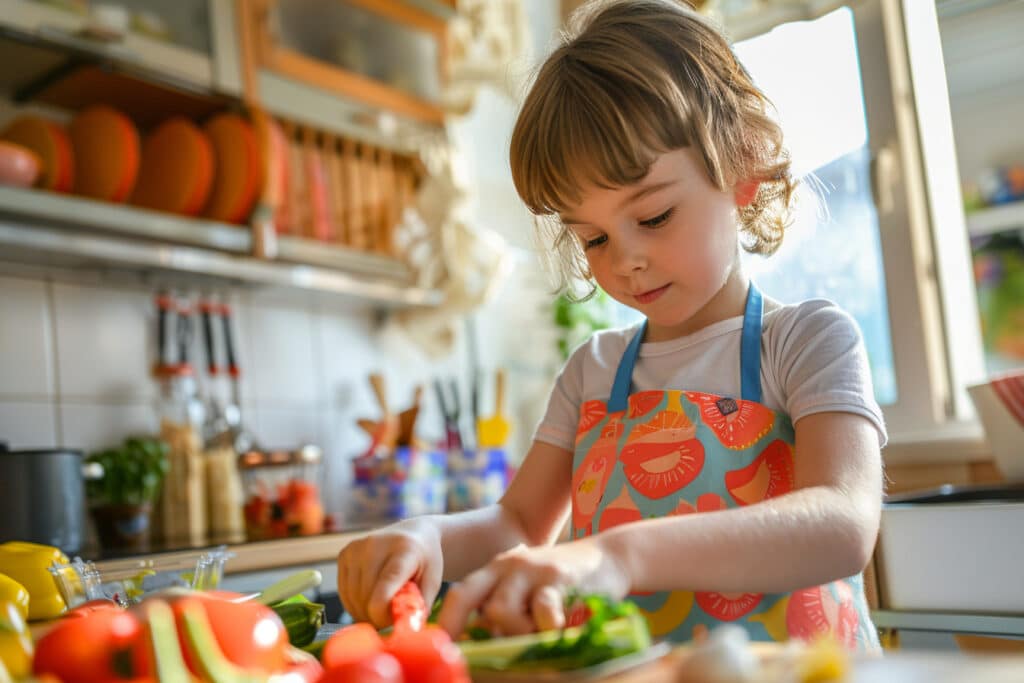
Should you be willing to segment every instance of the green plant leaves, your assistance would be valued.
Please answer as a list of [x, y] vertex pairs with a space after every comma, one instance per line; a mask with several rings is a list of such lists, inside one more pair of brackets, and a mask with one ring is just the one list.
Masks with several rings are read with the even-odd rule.
[[126, 504], [135, 505], [154, 501], [169, 469], [168, 446], [160, 439], [144, 437], [129, 437], [121, 446], [107, 449], [90, 454], [86, 461], [97, 463], [103, 468], [103, 478], [87, 481], [86, 486], [87, 495], [92, 504]]

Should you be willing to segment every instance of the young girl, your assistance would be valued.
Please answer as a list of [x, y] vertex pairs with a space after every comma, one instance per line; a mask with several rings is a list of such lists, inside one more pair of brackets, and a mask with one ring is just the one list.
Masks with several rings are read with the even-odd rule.
[[[793, 187], [778, 125], [767, 116], [767, 103], [723, 38], [705, 19], [673, 0], [623, 0], [587, 5], [576, 14], [569, 35], [542, 66], [516, 124], [511, 143], [511, 166], [517, 190], [533, 213], [552, 218], [568, 275], [578, 274], [646, 317], [637, 327], [598, 333], [576, 350], [563, 369], [519, 473], [498, 506], [462, 514], [406, 520], [348, 545], [339, 555], [339, 593], [354, 618], [386, 625], [388, 599], [411, 577], [433, 598], [443, 578], [455, 581], [438, 619], [452, 633], [460, 632], [474, 611], [504, 636], [564, 625], [563, 599], [573, 590], [633, 598], [645, 612], [654, 635], [684, 642], [726, 621], [741, 624], [756, 641], [831, 634], [851, 648], [877, 648], [860, 574], [870, 558], [878, 529], [882, 487], [880, 448], [886, 438], [881, 412], [874, 400], [865, 350], [854, 320], [826, 300], [784, 305], [763, 297], [741, 270], [739, 247], [766, 255], [777, 249]], [[571, 515], [570, 541], [553, 544]]]

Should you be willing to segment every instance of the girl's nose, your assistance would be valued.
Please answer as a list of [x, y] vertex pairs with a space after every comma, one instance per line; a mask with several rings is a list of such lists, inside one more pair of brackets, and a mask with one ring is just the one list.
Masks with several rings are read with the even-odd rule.
[[621, 240], [614, 248], [613, 253], [613, 268], [617, 274], [628, 276], [636, 272], [645, 270], [648, 264], [648, 259], [643, 246], [633, 241], [628, 242], [623, 245]]

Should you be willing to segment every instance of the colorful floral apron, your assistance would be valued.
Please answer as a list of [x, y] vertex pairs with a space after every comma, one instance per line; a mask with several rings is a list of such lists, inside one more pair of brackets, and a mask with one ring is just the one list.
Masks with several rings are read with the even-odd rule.
[[[632, 373], [646, 328], [646, 320], [620, 360], [609, 401], [590, 400], [582, 404], [573, 464], [572, 538], [582, 538], [624, 523], [645, 519], [706, 512], [749, 505], [792, 491], [794, 486], [794, 428], [788, 416], [761, 405], [760, 354], [763, 302], [760, 292], [751, 283], [745, 308], [741, 341], [741, 394], [739, 399], [698, 392], [675, 390], [644, 391], [630, 395]], [[689, 640], [726, 621], [742, 625], [754, 640], [810, 639], [830, 631], [851, 649], [878, 649], [878, 638], [869, 616], [861, 575], [785, 594], [729, 593], [677, 591], [630, 595], [646, 614], [653, 635], [679, 642]]]

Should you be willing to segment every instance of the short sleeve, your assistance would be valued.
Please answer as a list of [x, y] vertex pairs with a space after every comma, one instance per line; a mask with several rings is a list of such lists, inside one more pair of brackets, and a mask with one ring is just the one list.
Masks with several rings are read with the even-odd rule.
[[589, 353], [589, 344], [585, 343], [574, 351], [557, 377], [544, 415], [535, 430], [534, 439], [545, 442], [570, 451], [574, 451], [576, 429], [579, 417], [579, 409], [582, 401], [583, 381], [583, 367], [586, 354]]
[[874, 395], [870, 367], [861, 332], [855, 320], [838, 306], [824, 300], [813, 300], [794, 308], [794, 314], [777, 339], [779, 346], [778, 379], [786, 397], [786, 410], [794, 422], [808, 415], [823, 412], [848, 412], [858, 414], [870, 420], [878, 431], [880, 444], [884, 445], [887, 439], [883, 415]]

